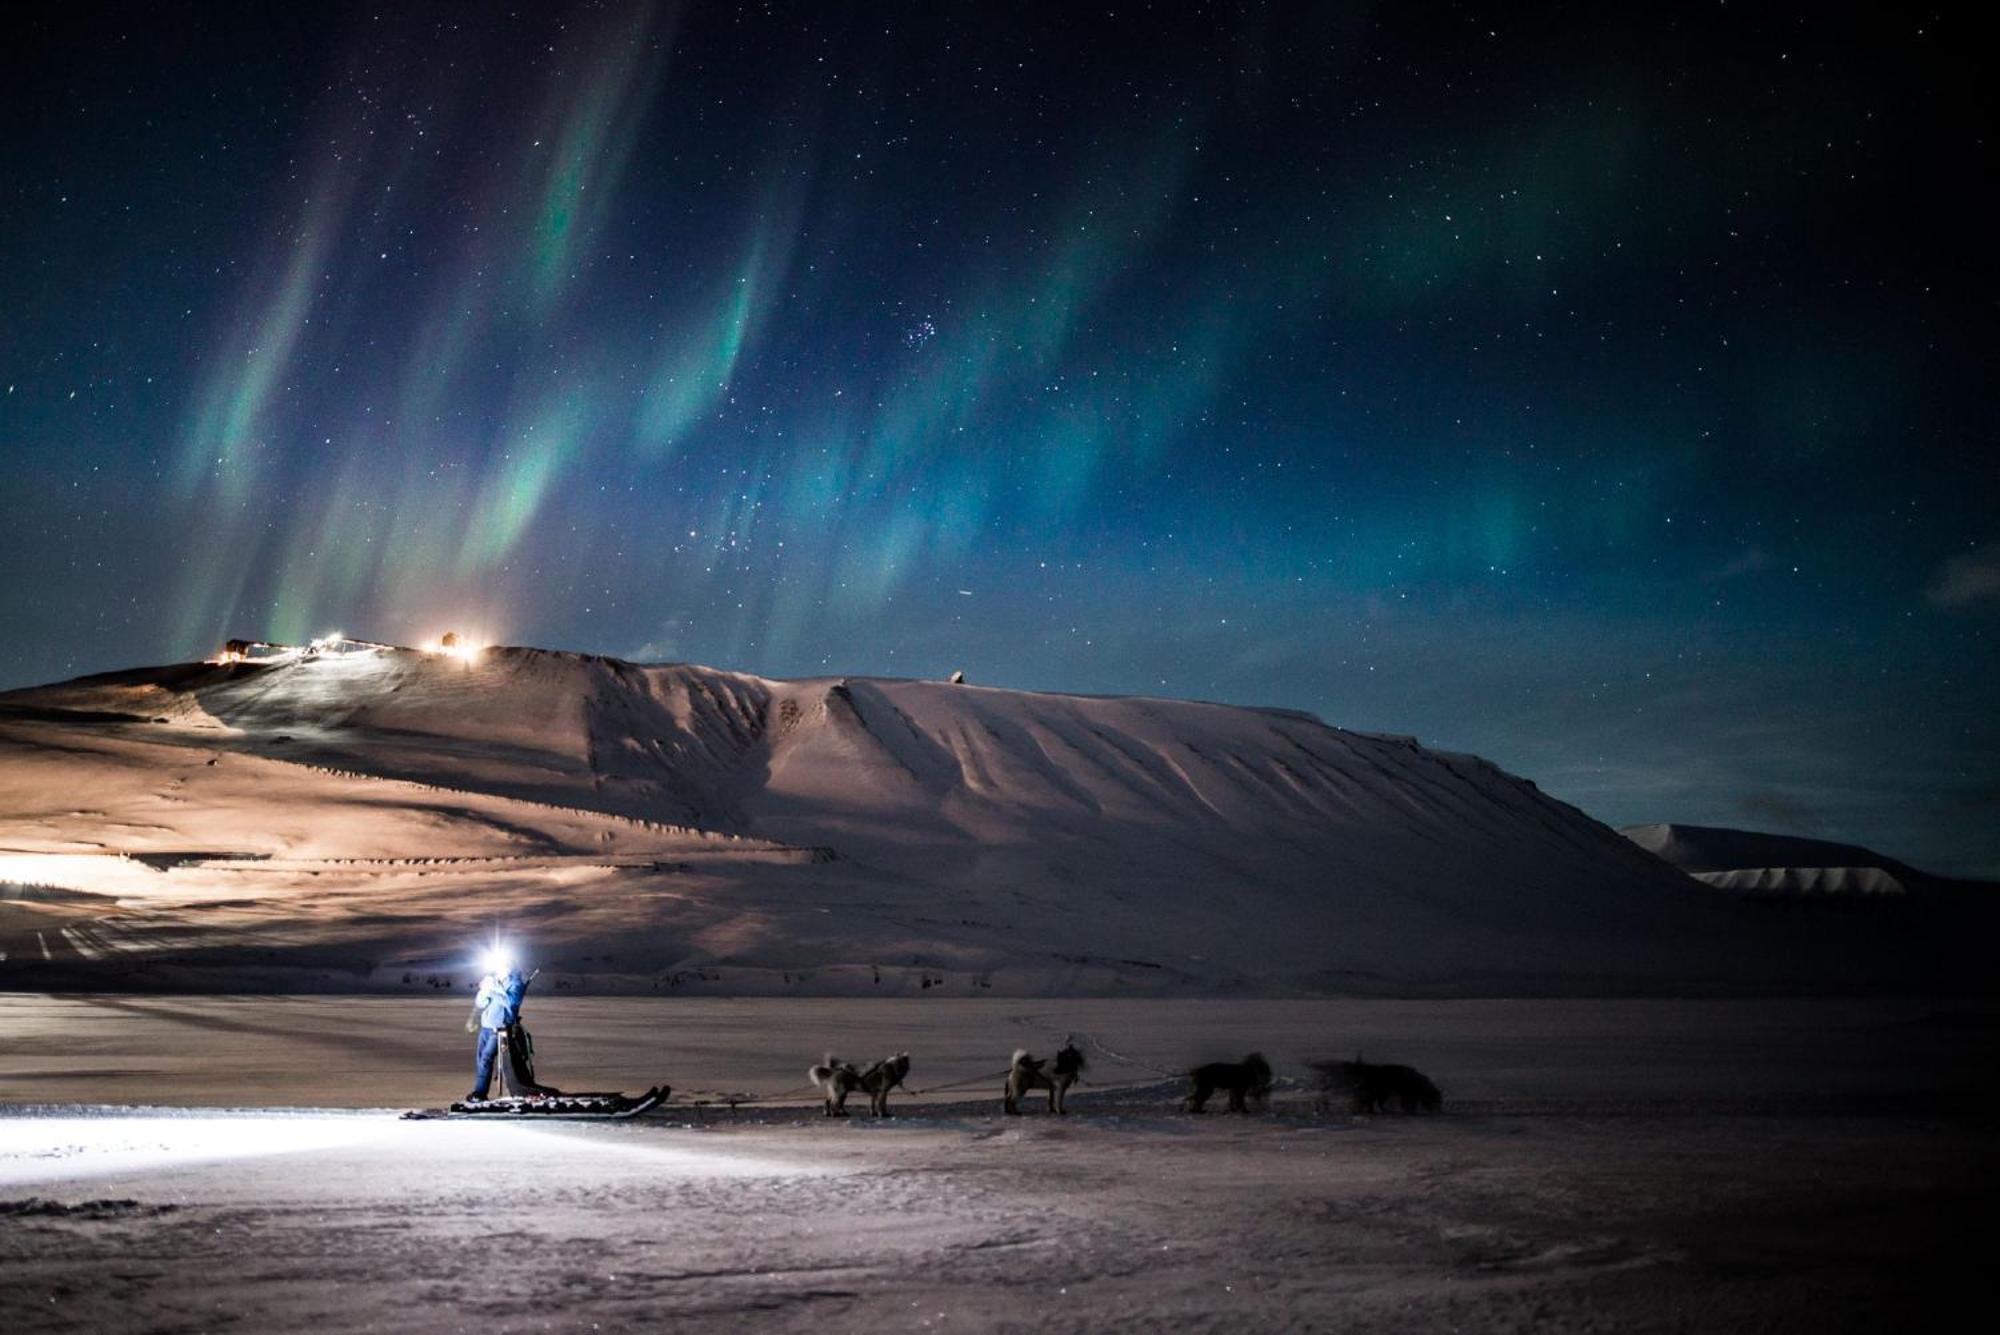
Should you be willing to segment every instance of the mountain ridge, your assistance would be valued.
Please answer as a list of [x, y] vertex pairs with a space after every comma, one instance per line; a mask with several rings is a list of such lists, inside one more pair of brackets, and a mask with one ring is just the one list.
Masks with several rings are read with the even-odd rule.
[[1812, 837], [1674, 822], [1659, 822], [1621, 827], [1621, 835], [1715, 888], [1744, 893], [1819, 896], [1886, 895], [1934, 896], [1990, 893], [1995, 888], [1989, 883], [1936, 875], [1863, 846]]
[[[1298, 710], [851, 676], [783, 680], [718, 669], [505, 647], [471, 661], [399, 648], [258, 663], [177, 665], [106, 674], [0, 695], [0, 877], [108, 896], [92, 949], [62, 963], [42, 921], [82, 915], [44, 902], [0, 917], [9, 974], [131, 984], [396, 989], [495, 921], [532, 935], [544, 960], [579, 989], [868, 990], [886, 987], [1014, 992], [1331, 991], [1577, 990], [1763, 986], [1761, 950], [1736, 906], [1530, 782], [1474, 756], [1432, 751], [1405, 737], [1343, 730]], [[54, 787], [94, 794], [85, 807], [49, 799]]]

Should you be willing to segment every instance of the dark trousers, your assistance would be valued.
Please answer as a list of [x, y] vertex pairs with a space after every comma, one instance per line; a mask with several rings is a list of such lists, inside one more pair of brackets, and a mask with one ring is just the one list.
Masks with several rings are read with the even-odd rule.
[[487, 1097], [495, 1063], [502, 1040], [501, 1030], [482, 1027], [479, 1031], [476, 1055], [476, 1069], [475, 1084], [469, 1097], [473, 1099], [483, 1099]]

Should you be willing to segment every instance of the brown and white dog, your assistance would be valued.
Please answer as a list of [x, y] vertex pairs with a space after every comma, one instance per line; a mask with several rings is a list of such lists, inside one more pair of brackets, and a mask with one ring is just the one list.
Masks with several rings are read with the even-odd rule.
[[1066, 1042], [1052, 1060], [1034, 1058], [1023, 1048], [1013, 1052], [1003, 1095], [1005, 1113], [1016, 1115], [1020, 1114], [1019, 1101], [1021, 1094], [1037, 1089], [1048, 1089], [1050, 1113], [1066, 1114], [1065, 1097], [1067, 1089], [1079, 1080], [1086, 1063], [1083, 1054], [1071, 1043]]
[[827, 1053], [822, 1063], [809, 1068], [808, 1074], [810, 1082], [821, 1091], [824, 1101], [824, 1115], [829, 1117], [846, 1116], [845, 1103], [848, 1095], [858, 1089], [869, 1093], [871, 1112], [876, 1116], [889, 1116], [888, 1097], [890, 1090], [902, 1085], [910, 1067], [909, 1053], [903, 1052], [881, 1060], [862, 1070]]

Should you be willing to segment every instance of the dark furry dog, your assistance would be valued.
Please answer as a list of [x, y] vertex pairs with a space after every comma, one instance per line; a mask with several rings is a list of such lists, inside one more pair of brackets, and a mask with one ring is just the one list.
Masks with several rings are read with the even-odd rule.
[[1202, 1113], [1209, 1097], [1219, 1089], [1229, 1093], [1228, 1110], [1237, 1113], [1247, 1112], [1246, 1099], [1262, 1099], [1268, 1095], [1272, 1080], [1271, 1068], [1260, 1053], [1251, 1053], [1240, 1062], [1222, 1062], [1205, 1064], [1190, 1071], [1191, 1089], [1186, 1102], [1187, 1112]]
[[1066, 1113], [1065, 1098], [1067, 1089], [1079, 1079], [1086, 1064], [1083, 1054], [1069, 1042], [1054, 1055], [1052, 1067], [1049, 1059], [1035, 1059], [1023, 1048], [1013, 1052], [1004, 1091], [1004, 1109], [1007, 1114], [1020, 1114], [1019, 1099], [1022, 1093], [1038, 1089], [1048, 1089], [1050, 1112], [1058, 1114]]
[[888, 1095], [893, 1088], [901, 1086], [910, 1068], [909, 1053], [903, 1052], [881, 1060], [862, 1070], [829, 1054], [822, 1063], [809, 1068], [809, 1080], [823, 1094], [825, 1115], [829, 1117], [846, 1116], [845, 1103], [848, 1095], [858, 1089], [869, 1093], [871, 1112], [877, 1116], [889, 1116]]
[[1357, 1059], [1353, 1061], [1333, 1061], [1312, 1063], [1319, 1076], [1322, 1095], [1345, 1094], [1350, 1112], [1377, 1113], [1389, 1111], [1393, 1104], [1406, 1114], [1421, 1111], [1436, 1112], [1441, 1109], [1442, 1096], [1437, 1086], [1420, 1072], [1406, 1065], [1369, 1063]]

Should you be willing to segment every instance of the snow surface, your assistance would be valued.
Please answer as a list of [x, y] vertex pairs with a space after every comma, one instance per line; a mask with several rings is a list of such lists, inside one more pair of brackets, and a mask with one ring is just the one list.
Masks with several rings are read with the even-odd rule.
[[476, 940], [501, 927], [519, 937], [552, 991], [808, 994], [1572, 993], [1842, 984], [1883, 965], [1884, 950], [1774, 938], [1735, 905], [1595, 821], [1482, 760], [1332, 727], [1303, 714], [1182, 701], [1027, 693], [934, 682], [854, 678], [778, 681], [684, 665], [649, 666], [531, 649], [496, 649], [472, 663], [406, 649], [234, 666], [144, 668], [0, 697], [0, 987], [321, 991], [463, 988]]
[[[1984, 1232], [2000, 1182], [1991, 1132], [1993, 1005], [1889, 1001], [1342, 1002], [605, 1000], [530, 1003], [548, 1065], [594, 1074], [646, 1032], [677, 1083], [755, 1088], [788, 1083], [826, 1038], [857, 1054], [907, 1045], [917, 1087], [997, 1068], [1009, 1047], [1077, 1030], [1128, 1060], [1095, 1055], [1068, 1117], [1000, 1115], [997, 1082], [959, 1102], [916, 1097], [891, 1121], [826, 1122], [802, 1108], [681, 1111], [628, 1124], [568, 1126], [396, 1121], [390, 1114], [196, 1108], [142, 1114], [70, 1103], [0, 1113], [0, 1294], [10, 1331], [269, 1330], [849, 1330], [1860, 1331], [1958, 1329], [1982, 1289]], [[437, 1082], [429, 1063], [465, 1043], [454, 1004], [390, 998], [56, 998], [0, 997], [0, 1098], [214, 1100], [310, 1102], [331, 1085], [352, 1100]], [[1351, 1052], [1419, 1064], [1446, 1089], [1443, 1115], [1360, 1117], [1314, 1111], [1307, 1093], [1282, 1087], [1267, 1115], [1186, 1117], [1153, 1070], [1256, 1043], [1271, 1053], [1281, 1080], [1302, 1075], [1301, 1058]]]

